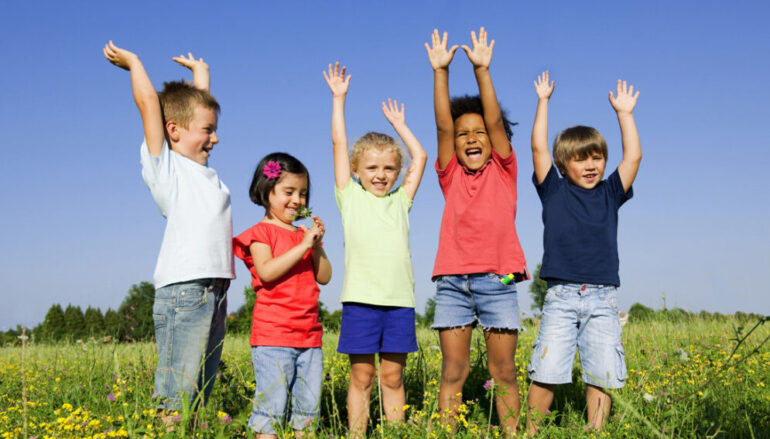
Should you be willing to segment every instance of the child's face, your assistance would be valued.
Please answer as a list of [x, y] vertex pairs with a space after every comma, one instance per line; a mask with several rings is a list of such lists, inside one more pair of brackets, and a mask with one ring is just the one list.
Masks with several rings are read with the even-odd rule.
[[176, 124], [171, 129], [170, 136], [173, 141], [172, 149], [178, 153], [202, 165], [206, 165], [211, 150], [218, 141], [216, 133], [218, 119], [215, 111], [205, 107], [197, 106], [194, 110], [192, 119], [186, 128]]
[[369, 148], [362, 153], [353, 172], [354, 177], [359, 180], [364, 189], [377, 196], [382, 196], [387, 195], [394, 185], [398, 177], [400, 170], [400, 164], [398, 155], [394, 152], [389, 150], [382, 150], [375, 148]]
[[491, 144], [489, 140], [483, 118], [480, 114], [472, 113], [466, 113], [456, 119], [454, 124], [455, 130], [455, 150], [458, 161], [469, 170], [474, 171], [478, 170], [490, 159], [492, 152]]
[[576, 156], [569, 159], [566, 165], [566, 176], [572, 184], [585, 189], [593, 189], [602, 180], [604, 173], [606, 164], [606, 160], [602, 154], [598, 152], [591, 152], [585, 157], [580, 157]]
[[302, 206], [306, 204], [308, 181], [306, 175], [290, 173], [284, 171], [268, 197], [269, 204], [268, 215], [271, 218], [276, 219], [286, 224], [291, 224], [298, 209]]

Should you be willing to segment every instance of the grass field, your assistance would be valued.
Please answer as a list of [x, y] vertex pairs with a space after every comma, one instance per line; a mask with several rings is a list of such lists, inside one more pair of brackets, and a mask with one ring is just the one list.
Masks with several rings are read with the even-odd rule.
[[[613, 393], [613, 408], [609, 424], [602, 432], [585, 429], [584, 389], [577, 367], [573, 372], [574, 384], [558, 387], [553, 407], [537, 437], [693, 437], [770, 437], [770, 351], [766, 342], [770, 334], [770, 325], [760, 325], [745, 338], [757, 321], [740, 322], [730, 318], [720, 321], [696, 318], [686, 323], [659, 321], [629, 323], [624, 329], [628, 376], [625, 388]], [[122, 344], [82, 343], [0, 348], [0, 438], [31, 437], [253, 437], [247, 426], [254, 386], [247, 336], [227, 336], [223, 364], [209, 405], [197, 413], [180, 412], [175, 432], [167, 434], [155, 416], [152, 382], [156, 357], [153, 343]], [[437, 402], [441, 357], [436, 334], [428, 330], [419, 330], [420, 352], [409, 356], [405, 377], [407, 423], [381, 426], [377, 391], [372, 391], [370, 437], [449, 438], [503, 437], [484, 385], [488, 378], [481, 333], [476, 329], [472, 351], [472, 366], [455, 429], [439, 421]], [[347, 435], [345, 401], [348, 369], [347, 357], [335, 353], [337, 334], [324, 335], [325, 375], [318, 437], [338, 438]], [[522, 402], [526, 400], [527, 389], [526, 368], [537, 327], [531, 320], [520, 337], [516, 356]]]

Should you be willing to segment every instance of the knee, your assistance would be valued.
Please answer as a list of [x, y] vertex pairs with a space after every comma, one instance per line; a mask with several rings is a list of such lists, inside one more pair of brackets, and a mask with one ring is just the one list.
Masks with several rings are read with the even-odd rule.
[[464, 383], [469, 374], [470, 366], [469, 362], [445, 360], [442, 364], [442, 381], [452, 384], [457, 383]]
[[359, 390], [368, 391], [372, 388], [375, 376], [375, 373], [370, 371], [359, 371], [351, 370], [350, 375], [350, 386]]
[[510, 383], [516, 381], [516, 364], [512, 361], [490, 361], [488, 364], [490, 375], [495, 381]]
[[382, 386], [392, 390], [396, 390], [401, 388], [403, 384], [403, 380], [401, 371], [385, 372], [381, 371], [380, 381]]

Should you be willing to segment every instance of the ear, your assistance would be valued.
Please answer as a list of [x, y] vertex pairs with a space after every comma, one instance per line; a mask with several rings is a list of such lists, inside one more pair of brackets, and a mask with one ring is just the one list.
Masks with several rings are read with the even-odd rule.
[[354, 178], [356, 180], [360, 181], [360, 178], [358, 173], [356, 169], [354, 168], [352, 168], [351, 171]]
[[179, 141], [180, 137], [179, 126], [175, 121], [168, 121], [165, 126], [166, 132], [171, 143], [176, 143]]

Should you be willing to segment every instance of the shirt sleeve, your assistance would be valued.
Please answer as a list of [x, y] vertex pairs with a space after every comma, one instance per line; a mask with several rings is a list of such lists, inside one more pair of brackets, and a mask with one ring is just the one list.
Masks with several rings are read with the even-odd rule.
[[151, 155], [145, 140], [140, 147], [140, 162], [142, 166], [142, 176], [163, 216], [167, 217], [168, 213], [172, 208], [171, 204], [176, 190], [176, 173], [170, 150], [165, 140], [161, 149], [161, 155], [157, 157]]
[[335, 184], [334, 188], [335, 198], [339, 211], [343, 211], [345, 204], [350, 198], [353, 190], [353, 185], [358, 183], [356, 183], [351, 176], [348, 181], [347, 185], [343, 189], [339, 189]]
[[617, 169], [610, 175], [607, 181], [608, 189], [614, 201], [617, 208], [621, 206], [627, 201], [633, 197], [633, 188], [631, 186], [627, 192], [624, 190], [622, 182]]
[[498, 153], [493, 148], [492, 153], [492, 159], [495, 160], [504, 171], [507, 174], [515, 181], [517, 178], [517, 162], [515, 152], [511, 146], [511, 152], [508, 156], [504, 158]]
[[407, 194], [405, 189], [402, 185], [397, 191], [396, 195], [398, 196], [402, 206], [404, 207], [407, 212], [409, 212], [410, 211], [413, 204], [413, 201]]
[[538, 195], [541, 200], [542, 201], [554, 192], [557, 188], [559, 183], [559, 179], [558, 172], [555, 166], [552, 166], [549, 170], [547, 174], [542, 183], [538, 184], [536, 175], [534, 172], [532, 176], [532, 181], [535, 186]]
[[248, 229], [236, 237], [233, 238], [233, 252], [234, 256], [244, 261], [248, 267], [253, 266], [253, 258], [250, 252], [250, 247], [252, 243], [257, 242], [264, 243], [272, 246], [271, 241], [270, 232], [267, 227], [263, 227], [259, 224], [258, 224]]
[[454, 152], [451, 158], [447, 165], [442, 171], [439, 166], [439, 162], [437, 158], [435, 165], [435, 169], [438, 175], [439, 183], [443, 193], [445, 194], [446, 190], [449, 186], [455, 173], [457, 167], [461, 166], [458, 161], [457, 157]]

